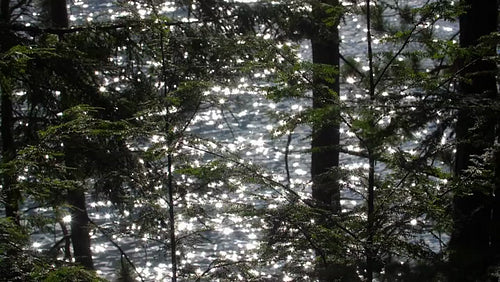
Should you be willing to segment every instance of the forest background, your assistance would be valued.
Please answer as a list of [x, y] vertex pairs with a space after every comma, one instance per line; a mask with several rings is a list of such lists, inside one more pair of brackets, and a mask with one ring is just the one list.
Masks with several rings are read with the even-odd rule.
[[500, 245], [500, 201], [495, 192], [500, 184], [499, 170], [497, 73], [498, 53], [498, 1], [293, 1], [261, 1], [248, 3], [214, 0], [93, 2], [54, 0], [1, 0], [0, 5], [1, 176], [4, 217], [0, 220], [1, 277], [6, 281], [100, 281], [103, 277], [120, 281], [309, 281], [497, 281]]

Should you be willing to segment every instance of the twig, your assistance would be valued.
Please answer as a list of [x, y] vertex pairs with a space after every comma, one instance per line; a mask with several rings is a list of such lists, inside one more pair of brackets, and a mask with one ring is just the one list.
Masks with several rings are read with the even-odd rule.
[[[146, 19], [144, 20], [129, 20], [124, 23], [111, 24], [99, 25], [87, 26], [83, 26], [64, 28], [43, 28], [35, 26], [28, 26], [21, 24], [4, 24], [0, 25], [0, 29], [6, 29], [14, 31], [22, 31], [30, 33], [35, 35], [44, 34], [53, 34], [60, 35], [80, 32], [83, 31], [93, 31], [97, 30], [102, 31], [122, 29], [133, 27], [139, 27], [145, 25], [157, 24], [159, 21], [152, 19]], [[175, 21], [169, 22], [165, 21], [161, 23], [164, 26], [180, 26], [189, 25], [212, 22], [222, 19], [233, 18], [237, 18], [236, 14], [235, 16], [231, 16], [223, 17], [216, 19], [212, 20], [182, 21]]]
[[287, 178], [287, 185], [290, 190], [291, 187], [291, 180], [289, 166], [289, 160], [290, 144], [292, 140], [292, 132], [289, 132], [287, 139], [287, 142], [285, 150], [285, 167]]
[[104, 229], [89, 218], [89, 223], [96, 227], [106, 238], [113, 245], [117, 248], [122, 256], [130, 265], [133, 269], [141, 280], [141, 281], [145, 281], [141, 274], [137, 269], [134, 264], [126, 253], [112, 238]]
[[[373, 90], [374, 92], [375, 88], [379, 83], [383, 77], [386, 71], [387, 71], [394, 61], [402, 52], [410, 42], [411, 37], [412, 38], [415, 31], [418, 27], [423, 21], [422, 18], [420, 21], [415, 24], [402, 45], [399, 49], [397, 53], [393, 56], [380, 73], [377, 79], [374, 83], [372, 82], [373, 76], [373, 58], [371, 44], [371, 32], [369, 28], [369, 23], [368, 26], [368, 48], [370, 63], [370, 71], [371, 75], [370, 80], [370, 86], [373, 86]], [[429, 0], [425, 3], [426, 6], [429, 2]], [[369, 9], [369, 7], [366, 8]], [[369, 15], [368, 18], [369, 20]]]
[[354, 65], [349, 61], [341, 54], [339, 52], [339, 56], [341, 60], [353, 70], [357, 73], [363, 78], [366, 77], [364, 73], [362, 72]]
[[199, 275], [197, 279], [194, 281], [201, 281], [201, 278], [211, 271], [213, 269], [220, 268], [228, 266], [236, 265], [250, 262], [252, 261], [248, 261], [242, 260], [244, 261], [229, 262], [217, 264], [220, 261], [216, 259], [215, 260], [211, 262], [205, 271]]

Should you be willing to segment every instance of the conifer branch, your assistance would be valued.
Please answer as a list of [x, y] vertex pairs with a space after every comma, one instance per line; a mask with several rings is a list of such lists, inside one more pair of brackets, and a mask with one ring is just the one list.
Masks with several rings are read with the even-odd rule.
[[112, 238], [104, 229], [89, 218], [88, 220], [90, 224], [91, 224], [97, 228], [106, 238], [111, 244], [117, 248], [121, 255], [130, 265], [141, 280], [141, 281], [145, 281], [141, 274], [136, 267], [127, 254], [121, 247], [121, 246], [116, 243]]

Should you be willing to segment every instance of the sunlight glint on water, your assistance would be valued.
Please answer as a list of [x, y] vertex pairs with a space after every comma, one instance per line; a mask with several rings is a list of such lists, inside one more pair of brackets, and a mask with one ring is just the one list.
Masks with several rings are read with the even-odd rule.
[[[253, 163], [265, 166], [275, 181], [284, 182], [284, 169], [283, 165], [285, 138], [272, 139], [273, 129], [281, 121], [274, 122], [263, 114], [271, 111], [288, 111], [300, 113], [306, 105], [296, 104], [291, 105], [271, 103], [265, 99], [263, 93], [253, 90], [248, 78], [241, 78], [238, 88], [232, 89], [215, 86], [206, 95], [217, 94], [226, 96], [219, 99], [220, 108], [200, 112], [193, 120], [187, 131], [191, 133], [200, 133], [203, 137], [219, 142], [211, 144], [216, 147], [222, 144], [227, 152], [238, 152], [243, 151], [247, 153], [239, 162], [248, 164]], [[214, 230], [208, 232], [213, 237], [210, 243], [193, 244], [191, 249], [183, 254], [182, 267], [195, 267], [195, 273], [201, 274], [206, 268], [208, 262], [219, 257], [231, 261], [245, 260], [254, 261], [259, 259], [255, 251], [260, 244], [259, 239], [263, 229], [267, 228], [262, 219], [256, 217], [250, 218], [239, 216], [229, 212], [233, 205], [252, 205], [259, 208], [274, 209], [286, 201], [285, 197], [273, 191], [257, 191], [258, 187], [242, 184], [235, 180], [235, 191], [217, 195], [213, 193], [202, 194], [188, 193], [184, 196], [185, 203], [178, 203], [178, 207], [189, 208], [200, 206], [213, 211], [210, 219], [202, 224], [204, 219], [198, 216], [177, 214], [177, 234], [182, 235], [197, 230]], [[125, 232], [112, 236], [136, 262], [139, 270], [144, 277], [157, 281], [167, 279], [171, 268], [164, 250], [150, 234], [144, 234], [139, 242], [133, 237], [141, 232], [141, 225], [135, 223], [125, 227]], [[119, 18], [129, 16], [128, 12], [124, 11], [110, 3], [100, 4], [96, 11], [88, 12], [94, 8], [90, 1], [76, 0], [70, 6], [70, 20], [73, 24]], [[291, 154], [292, 163], [292, 186], [305, 198], [309, 197], [309, 157], [303, 153], [309, 149], [309, 138], [295, 138], [292, 143], [296, 151]], [[92, 239], [96, 265], [100, 272], [109, 277], [114, 275], [119, 255], [111, 244], [99, 234], [93, 234]], [[367, 60], [357, 47], [366, 40], [363, 26], [359, 24], [358, 16], [352, 16], [351, 20], [341, 27], [344, 54], [355, 56], [358, 63]], [[104, 227], [122, 226], [121, 220], [131, 214], [126, 210], [123, 216], [116, 213], [109, 202], [90, 202], [90, 212], [91, 218]], [[271, 261], [267, 263], [270, 269], [256, 269], [255, 275], [267, 276], [275, 271], [282, 274], [281, 281], [291, 281], [296, 278], [287, 273], [280, 273], [279, 269], [283, 262]], [[342, 168], [353, 171], [367, 169], [367, 164], [363, 160], [343, 155]], [[104, 78], [99, 89], [102, 93], [111, 87], [120, 92], [122, 77]], [[185, 153], [199, 156], [198, 164], [207, 157], [204, 151], [186, 145], [181, 148]], [[32, 248], [38, 250], [53, 239], [48, 236], [43, 237], [32, 243]], [[345, 185], [353, 189], [359, 188], [361, 184], [359, 177], [353, 175]], [[137, 4], [136, 9], [141, 18], [150, 16], [153, 10]], [[175, 12], [174, 4], [168, 2], [160, 7], [160, 11], [167, 14]], [[346, 128], [342, 128], [342, 138], [348, 143], [355, 135]], [[314, 258], [313, 251], [309, 249], [309, 253], [297, 255], [310, 258], [303, 267], [311, 267]], [[355, 77], [347, 77], [342, 90], [349, 90], [350, 85], [356, 85]], [[357, 200], [342, 200], [343, 206], [352, 207], [357, 205]], [[442, 32], [451, 33], [456, 28], [444, 25], [438, 27]], [[361, 148], [356, 144], [347, 145], [348, 151], [359, 152]], [[151, 143], [164, 142], [163, 136], [152, 136]], [[158, 206], [166, 211], [169, 207], [163, 199], [157, 202]], [[308, 46], [303, 46], [304, 60], [310, 60]], [[267, 72], [256, 73], [252, 79], [263, 78], [273, 70]], [[214, 182], [207, 185], [215, 191], [221, 187], [221, 183]], [[294, 134], [309, 135], [309, 128], [302, 128]], [[188, 186], [194, 181], [186, 177], [178, 182]], [[224, 117], [225, 111], [231, 111], [237, 119]], [[419, 219], [410, 219], [409, 224], [415, 226], [419, 224]], [[236, 98], [242, 100], [244, 105], [232, 103]], [[352, 96], [342, 95], [340, 100], [347, 101]], [[228, 168], [239, 164], [233, 162], [226, 162]], [[169, 227], [158, 225], [159, 230], [167, 231]], [[136, 201], [136, 207], [141, 207], [147, 203]], [[389, 116], [380, 121], [387, 124], [390, 120]], [[265, 39], [270, 39], [268, 34], [258, 34]], [[358, 98], [363, 98], [363, 93], [353, 93]], [[118, 57], [109, 59], [121, 62], [123, 58]], [[72, 219], [65, 216], [62, 220], [67, 223]], [[150, 61], [149, 64], [158, 66], [159, 62]], [[416, 153], [412, 148], [408, 148], [408, 152], [412, 154]], [[389, 152], [395, 152], [393, 148], [388, 148]], [[240, 2], [255, 2], [249, 0]], [[366, 65], [362, 70], [367, 71]]]

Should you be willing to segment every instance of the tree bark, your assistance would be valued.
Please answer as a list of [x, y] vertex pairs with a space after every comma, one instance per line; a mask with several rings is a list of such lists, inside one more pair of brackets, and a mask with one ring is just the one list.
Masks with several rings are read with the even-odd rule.
[[[318, 203], [336, 214], [340, 213], [340, 190], [337, 173], [331, 170], [338, 167], [339, 163], [339, 145], [340, 137], [339, 133], [340, 115], [338, 111], [333, 110], [327, 121], [313, 125], [312, 144], [311, 175], [313, 183], [312, 190], [313, 199]], [[323, 67], [339, 68], [339, 37], [337, 24], [335, 24], [326, 31], [319, 31], [311, 40], [312, 48], [313, 62], [316, 66], [314, 77], [313, 104], [314, 109], [322, 110], [327, 109], [332, 107], [338, 109], [339, 105], [338, 94], [340, 90], [339, 77], [337, 72], [334, 78], [334, 82], [330, 82], [325, 79], [319, 69]], [[328, 16], [322, 7], [315, 7], [313, 13], [317, 15], [316, 21], [321, 23]], [[321, 3], [331, 5], [339, 5], [338, 0], [330, 1], [326, 0]], [[332, 90], [335, 94], [331, 94]]]
[[13, 128], [14, 126], [13, 107], [11, 98], [12, 96], [11, 90], [9, 86], [9, 79], [2, 75], [0, 78], [2, 80], [0, 84], [1, 98], [1, 125], [2, 147], [2, 164], [4, 167], [2, 174], [2, 187], [5, 199], [5, 207], [6, 217], [11, 218], [19, 225], [19, 209], [20, 193], [15, 184], [15, 177], [14, 172], [11, 168], [10, 162], [14, 160], [16, 153]]
[[44, 0], [47, 2], [45, 3], [49, 19], [49, 24], [51, 28], [66, 28], [69, 26], [69, 22], [67, 9], [66, 2], [65, 0]]
[[90, 227], [90, 223], [87, 212], [84, 190], [79, 187], [76, 189], [68, 192], [68, 202], [71, 207], [71, 240], [73, 248], [73, 254], [76, 263], [77, 263], [88, 269], [93, 269], [93, 262], [91, 248], [91, 242], [89, 233]]
[[[477, 187], [466, 187], [470, 189], [470, 193], [465, 195], [455, 195], [453, 201], [453, 214], [454, 228], [449, 245], [450, 253], [450, 281], [475, 281], [479, 279], [483, 279], [488, 267], [491, 263], [492, 249], [490, 245], [491, 228], [492, 224], [497, 225], [492, 219], [492, 192], [483, 191]], [[464, 79], [459, 83], [462, 106], [458, 113], [456, 128], [457, 147], [454, 172], [457, 177], [464, 175], [464, 170], [469, 167], [473, 156], [483, 154], [487, 148], [493, 146], [495, 137], [494, 131], [496, 120], [489, 110], [470, 108], [468, 101], [472, 99], [479, 101], [483, 99], [495, 99], [497, 95], [495, 74], [496, 70], [495, 63], [485, 58], [478, 58], [472, 57], [466, 62], [458, 62], [465, 68]], [[497, 30], [497, 0], [485, 0], [481, 1], [465, 0], [466, 13], [460, 17], [460, 47], [469, 47], [477, 45], [479, 38]], [[492, 47], [491, 54], [495, 54], [496, 50]]]
[[0, 5], [0, 15], [2, 23], [9, 23], [10, 21], [10, 0], [1, 0]]
[[[1, 127], [2, 149], [2, 164], [4, 167], [2, 174], [2, 189], [5, 202], [5, 207], [6, 217], [13, 219], [15, 223], [19, 225], [19, 212], [20, 192], [15, 185], [16, 179], [9, 163], [15, 158], [16, 153], [14, 133], [14, 121], [12, 97], [12, 89], [10, 79], [1, 73], [0, 78], [1, 112]], [[4, 53], [15, 45], [15, 37], [6, 29], [0, 30], [0, 38], [2, 38], [0, 53]], [[6, 25], [10, 23], [10, 0], [2, 0], [0, 3], [0, 21]]]
[[[90, 229], [90, 221], [88, 217], [86, 201], [85, 195], [85, 191], [83, 187], [78, 186], [68, 191], [68, 203], [71, 207], [71, 240], [73, 248], [73, 255], [77, 263], [88, 269], [94, 269], [91, 248], [91, 242], [89, 233]], [[55, 28], [67, 28], [69, 25], [66, 0], [46, 0], [45, 5], [49, 19], [50, 27]], [[78, 167], [80, 149], [78, 147], [79, 139], [75, 136], [69, 136], [67, 140], [64, 144], [65, 163], [69, 170], [68, 175], [69, 179], [77, 181], [79, 177], [75, 175], [75, 171]], [[61, 98], [62, 110], [66, 110], [76, 105], [76, 102], [71, 100], [63, 90]]]
[[[312, 54], [314, 66], [313, 81], [313, 109], [327, 113], [321, 121], [315, 121], [312, 127], [311, 159], [312, 196], [319, 208], [327, 210], [334, 214], [341, 213], [340, 198], [340, 189], [337, 169], [339, 165], [339, 145], [340, 137], [339, 128], [340, 122], [339, 97], [340, 88], [338, 71], [339, 67], [339, 35], [336, 23], [331, 26], [324, 24], [331, 17], [335, 17], [337, 22], [341, 15], [329, 14], [326, 10], [330, 7], [335, 7], [339, 5], [338, 0], [323, 0], [313, 7], [313, 16], [317, 27], [314, 27], [311, 36]], [[337, 263], [323, 255], [316, 266], [317, 277], [321, 281], [330, 281], [334, 279], [344, 279], [349, 273], [342, 273], [343, 277], [339, 276]], [[325, 220], [317, 223], [325, 228], [335, 228]], [[325, 252], [320, 243], [315, 251], [319, 255]], [[332, 76], [332, 71], [336, 72]]]

